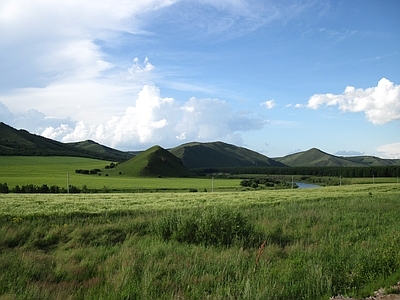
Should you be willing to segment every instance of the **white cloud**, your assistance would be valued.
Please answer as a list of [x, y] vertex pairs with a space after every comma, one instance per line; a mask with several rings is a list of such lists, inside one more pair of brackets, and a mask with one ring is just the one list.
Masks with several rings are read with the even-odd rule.
[[97, 125], [90, 125], [84, 122], [79, 122], [73, 131], [62, 138], [63, 142], [86, 139], [90, 138], [100, 142], [108, 144], [114, 147], [123, 147], [128, 145], [157, 143], [163, 141], [163, 132], [169, 128], [169, 118], [174, 119], [174, 110], [178, 110], [173, 98], [161, 98], [159, 90], [155, 87], [146, 85], [139, 93], [134, 105], [127, 108], [124, 115], [119, 117], [115, 116], [109, 119], [106, 123]]
[[236, 142], [242, 145], [242, 141], [238, 132], [261, 129], [265, 124], [263, 121], [250, 115], [244, 115], [233, 112], [231, 107], [224, 101], [216, 99], [198, 99], [193, 97], [180, 108], [183, 114], [175, 126], [175, 130], [177, 131], [179, 136], [183, 136], [188, 140], [207, 141], [221, 139], [230, 142]]
[[121, 32], [136, 33], [141, 32], [139, 18], [143, 13], [171, 5], [176, 1], [169, 0], [152, 0], [118, 1], [107, 0], [91, 1], [43, 1], [5, 0], [0, 2], [0, 52], [4, 55], [0, 56], [0, 63], [4, 71], [7, 66], [7, 73], [0, 72], [0, 78], [8, 76], [8, 83], [21, 78], [32, 84], [31, 74], [40, 75], [42, 81], [51, 81], [59, 77], [71, 76], [71, 73], [83, 72], [83, 75], [96, 76], [96, 71], [100, 71], [111, 66], [105, 59], [103, 54], [96, 42], [100, 40], [110, 41], [119, 36]]
[[323, 105], [330, 106], [338, 106], [342, 112], [364, 112], [368, 121], [372, 122], [374, 124], [384, 124], [396, 120], [400, 120], [400, 85], [397, 85], [387, 79], [382, 78], [376, 87], [366, 88], [368, 89], [355, 88], [351, 86], [346, 87], [345, 91], [341, 94], [337, 95], [333, 94], [318, 94], [311, 96], [306, 107], [316, 109]]
[[378, 147], [377, 150], [378, 151], [383, 154], [384, 157], [394, 159], [400, 159], [400, 142], [396, 143], [395, 143], [383, 145]]
[[5, 104], [0, 101], [0, 120], [3, 122], [7, 123], [11, 122], [14, 118], [14, 117], [10, 110]]
[[[153, 0], [117, 1], [113, 0], [79, 1], [2, 0], [0, 5], [0, 115], [3, 121], [9, 121], [10, 125], [62, 141], [74, 141], [92, 139], [107, 145], [128, 149], [155, 144], [174, 145], [177, 141], [192, 140], [210, 140], [219, 139], [241, 144], [240, 132], [261, 129], [266, 123], [261, 117], [234, 112], [228, 104], [218, 99], [200, 99], [192, 98], [183, 105], [171, 98], [161, 96], [153, 81], [153, 73], [156, 69], [149, 59], [135, 57], [131, 66], [125, 66], [125, 57], [118, 58], [119, 51], [132, 52], [134, 57], [136, 49], [131, 50], [121, 46], [125, 37], [133, 34], [152, 35], [142, 29], [144, 24], [150, 24], [148, 13], [180, 2], [185, 8], [177, 18], [183, 18], [177, 22], [191, 22], [191, 34], [196, 26], [206, 26], [199, 29], [207, 34], [219, 34], [224, 37], [243, 33], [260, 27], [269, 22], [295, 15], [296, 9], [268, 5], [261, 1], [254, 3], [240, 0], [208, 1], [199, 0], [195, 3], [178, 0]], [[209, 93], [204, 87], [182, 81], [168, 88]], [[264, 105], [271, 109], [276, 103], [272, 100]], [[165, 13], [153, 17], [172, 15]], [[212, 16], [203, 12], [215, 12]], [[194, 11], [187, 16], [183, 13]], [[163, 24], [171, 24], [172, 20]]]
[[148, 57], [145, 58], [143, 64], [140, 64], [139, 59], [138, 57], [134, 58], [132, 67], [130, 68], [129, 69], [129, 73], [133, 75], [134, 77], [141, 76], [145, 73], [148, 73], [154, 70], [155, 68], [149, 61]]
[[45, 128], [45, 130], [40, 134], [43, 136], [54, 140], [58, 140], [60, 137], [61, 136], [65, 135], [67, 132], [71, 132], [71, 130], [67, 124], [62, 124], [59, 127], [55, 128], [50, 126], [50, 127]]
[[73, 124], [61, 123], [57, 126], [49, 126], [43, 130], [42, 135], [47, 137], [69, 142], [91, 139], [118, 149], [132, 150], [143, 149], [158, 144], [167, 147], [175, 146], [185, 141], [207, 141], [222, 140], [240, 145], [243, 144], [240, 132], [260, 129], [268, 123], [262, 119], [254, 116], [249, 113], [243, 114], [233, 112], [231, 107], [224, 101], [216, 99], [204, 99], [190, 98], [185, 104], [179, 104], [174, 98], [160, 97], [160, 91], [157, 87], [145, 85], [139, 93], [133, 104], [129, 106], [121, 116], [111, 116], [100, 123], [92, 123], [84, 121], [80, 121]]
[[356, 151], [352, 150], [348, 151], [344, 150], [340, 150], [333, 154], [340, 156], [359, 156], [366, 155], [365, 152]]
[[261, 103], [260, 105], [268, 109], [271, 109], [276, 106], [275, 100], [268, 100], [266, 101]]

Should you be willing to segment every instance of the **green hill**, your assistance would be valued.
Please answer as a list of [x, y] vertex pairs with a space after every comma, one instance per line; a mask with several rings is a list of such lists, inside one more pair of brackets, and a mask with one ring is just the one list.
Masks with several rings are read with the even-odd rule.
[[129, 158], [129, 154], [103, 146], [89, 142], [73, 143], [69, 144], [60, 142], [40, 136], [41, 135], [32, 134], [25, 130], [18, 130], [0, 121], [0, 155], [15, 156], [63, 156], [82, 157], [107, 160], [110, 161], [123, 161]]
[[342, 157], [329, 154], [322, 151], [316, 148], [313, 148], [306, 151], [300, 152], [282, 157], [274, 159], [287, 165], [293, 167], [315, 166], [320, 167], [365, 167], [372, 166], [370, 167], [381, 166], [400, 166], [400, 160], [396, 159], [384, 159], [372, 156], [356, 156]]
[[65, 144], [70, 145], [76, 148], [86, 150], [92, 152], [98, 153], [99, 155], [108, 156], [113, 156], [115, 161], [125, 161], [130, 159], [135, 156], [134, 155], [134, 154], [117, 150], [100, 144], [95, 142], [91, 140], [88, 140], [84, 141], [71, 143], [67, 143]]
[[363, 164], [365, 166], [393, 166], [400, 165], [400, 160], [392, 159], [383, 159], [378, 157], [372, 156], [355, 156], [353, 157], [344, 157], [348, 160], [354, 162]]
[[262, 166], [284, 167], [285, 165], [261, 154], [245, 148], [221, 142], [202, 143], [195, 142], [182, 145], [169, 150], [171, 153], [180, 158], [185, 166], [190, 169], [195, 168], [215, 168], [219, 167]]
[[120, 164], [115, 168], [117, 173], [121, 172], [122, 175], [135, 176], [145, 176], [154, 177], [158, 176], [167, 177], [187, 177], [191, 175], [190, 170], [185, 167], [180, 159], [168, 151], [159, 146], [153, 146], [129, 160]]
[[313, 166], [322, 167], [335, 166], [339, 167], [358, 166], [366, 166], [359, 162], [349, 160], [345, 158], [335, 156], [324, 152], [315, 148], [313, 148], [306, 151], [288, 155], [284, 157], [275, 159], [291, 167]]

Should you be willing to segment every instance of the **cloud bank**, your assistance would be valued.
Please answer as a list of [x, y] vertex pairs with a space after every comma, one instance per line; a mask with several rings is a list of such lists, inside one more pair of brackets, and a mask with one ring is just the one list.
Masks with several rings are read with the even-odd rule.
[[348, 86], [343, 93], [338, 95], [332, 94], [316, 94], [311, 97], [307, 103], [307, 107], [315, 110], [324, 105], [329, 106], [338, 106], [339, 110], [343, 112], [364, 112], [368, 121], [372, 122], [374, 124], [384, 124], [391, 121], [400, 120], [400, 85], [397, 85], [385, 78], [382, 78], [375, 87], [364, 89]]
[[118, 149], [127, 150], [144, 149], [158, 143], [164, 147], [171, 147], [181, 143], [192, 141], [205, 141], [222, 140], [237, 144], [243, 144], [240, 132], [262, 129], [269, 122], [253, 115], [234, 112], [226, 102], [218, 99], [199, 99], [192, 97], [186, 102], [182, 104], [172, 98], [160, 97], [160, 91], [156, 86], [145, 85], [139, 93], [137, 97], [121, 116], [111, 116], [100, 124], [92, 123], [83, 120], [75, 122], [47, 118], [44, 114], [37, 112], [37, 123], [45, 124], [46, 120], [59, 121], [58, 125], [45, 127], [40, 134], [46, 137], [67, 142], [79, 141], [90, 139]]
[[395, 143], [384, 145], [381, 146], [377, 148], [378, 152], [382, 153], [384, 157], [395, 159], [400, 159], [400, 141], [399, 143]]
[[117, 54], [123, 36], [140, 36], [144, 38], [152, 35], [146, 16], [161, 9], [172, 8], [177, 4], [186, 5], [192, 16], [212, 7], [221, 13], [213, 24], [220, 26], [207, 29], [225, 32], [245, 23], [248, 31], [262, 25], [263, 20], [258, 12], [245, 1], [228, 0], [218, 3], [211, 1], [200, 1], [194, 5], [178, 0], [152, 0], [118, 1], [104, 0], [83, 2], [75, 0], [61, 2], [41, 1], [5, 0], [0, 3], [0, 83], [0, 116], [2, 121], [18, 128], [23, 128], [37, 134], [66, 142], [90, 139], [116, 148], [132, 150], [158, 144], [165, 146], [173, 146], [181, 142], [196, 140], [207, 141], [219, 139], [242, 145], [240, 132], [262, 128], [268, 122], [252, 115], [234, 112], [229, 104], [219, 99], [198, 99], [194, 97], [183, 103], [168, 97], [162, 97], [154, 78], [160, 78], [156, 68], [147, 57], [140, 59], [136, 56], [129, 66]]

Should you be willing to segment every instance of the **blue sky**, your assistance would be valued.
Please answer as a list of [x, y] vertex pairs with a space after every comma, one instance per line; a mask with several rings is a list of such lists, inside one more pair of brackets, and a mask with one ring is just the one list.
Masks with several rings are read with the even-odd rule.
[[351, 0], [347, 1], [319, 0], [288, 1], [244, 0], [148, 0], [120, 1], [116, 0], [76, 1], [3, 0], [0, 5], [0, 120], [12, 126], [64, 142], [80, 141], [88, 139], [122, 150], [142, 150], [156, 144], [167, 148], [194, 141], [222, 141], [251, 149], [271, 157], [281, 156], [315, 147], [332, 154], [347, 155], [361, 154], [400, 159], [400, 2], [396, 0]]

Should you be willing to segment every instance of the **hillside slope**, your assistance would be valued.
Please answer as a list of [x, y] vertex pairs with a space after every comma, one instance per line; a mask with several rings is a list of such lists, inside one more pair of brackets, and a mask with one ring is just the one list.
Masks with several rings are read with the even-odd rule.
[[82, 157], [100, 159], [112, 161], [122, 161], [128, 159], [123, 156], [122, 152], [112, 149], [112, 151], [108, 151], [105, 147], [100, 151], [94, 149], [86, 148], [79, 143], [63, 143], [34, 134], [32, 134], [25, 130], [18, 130], [0, 121], [0, 155], [25, 156], [65, 156]]
[[224, 167], [255, 166], [265, 166], [284, 167], [285, 165], [261, 154], [245, 148], [221, 142], [202, 143], [194, 142], [181, 145], [170, 150], [171, 153], [180, 158], [185, 166], [190, 169], [195, 168], [211, 168]]
[[134, 154], [117, 150], [100, 144], [94, 141], [90, 140], [87, 140], [79, 142], [67, 143], [65, 144], [70, 145], [76, 148], [86, 150], [88, 151], [97, 153], [104, 156], [111, 156], [115, 158], [114, 160], [121, 161], [125, 161], [130, 159], [135, 156], [134, 155]]
[[398, 159], [383, 159], [378, 157], [372, 156], [354, 156], [352, 157], [344, 157], [348, 160], [354, 162], [363, 164], [365, 166], [393, 166], [400, 165], [400, 160]]
[[187, 177], [191, 175], [190, 170], [185, 167], [180, 159], [168, 151], [159, 146], [154, 146], [150, 148], [127, 161], [118, 165], [115, 171], [119, 172], [123, 175], [134, 176], [145, 176], [154, 177], [158, 176], [167, 177]]
[[324, 152], [316, 148], [313, 148], [306, 151], [288, 155], [284, 157], [275, 159], [286, 165], [293, 167], [315, 166], [320, 167], [336, 166], [338, 167], [359, 166], [361, 167], [366, 165], [356, 161], [351, 161], [347, 159], [342, 157], [338, 157]]

